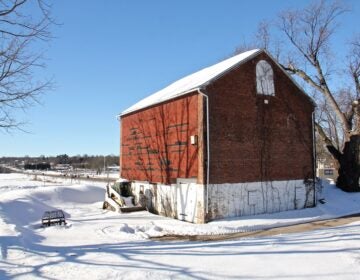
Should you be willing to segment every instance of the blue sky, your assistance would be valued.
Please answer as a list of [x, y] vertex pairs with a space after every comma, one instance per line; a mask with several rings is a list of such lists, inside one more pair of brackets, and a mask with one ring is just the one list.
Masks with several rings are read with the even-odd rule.
[[[287, 7], [301, 7], [310, 1], [289, 0], [261, 1], [220, 0], [176, 1], [162, 0], [146, 1], [134, 0], [130, 1], [120, 0], [94, 1], [84, 0], [63, 0], [54, 2], [53, 10], [54, 18], [63, 25], [52, 27], [54, 38], [47, 47], [47, 63], [46, 76], [55, 78], [56, 88], [41, 98], [41, 105], [30, 108], [24, 113], [19, 113], [19, 118], [29, 122], [25, 129], [30, 132], [13, 131], [9, 133], [0, 133], [1, 156], [29, 156], [68, 154], [119, 154], [119, 126], [116, 115], [139, 100], [186, 75], [217, 62], [229, 56], [239, 44], [252, 38], [258, 23], [262, 20], [275, 18], [280, 11]], [[359, 30], [360, 22], [360, 1], [348, 0], [353, 11], [344, 17], [339, 35], [337, 47], [338, 53], [343, 52], [343, 40]]]

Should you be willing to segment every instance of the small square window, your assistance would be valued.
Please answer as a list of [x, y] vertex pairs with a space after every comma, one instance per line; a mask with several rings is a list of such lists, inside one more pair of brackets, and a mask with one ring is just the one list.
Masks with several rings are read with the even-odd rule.
[[324, 175], [334, 175], [334, 170], [332, 169], [324, 169]]

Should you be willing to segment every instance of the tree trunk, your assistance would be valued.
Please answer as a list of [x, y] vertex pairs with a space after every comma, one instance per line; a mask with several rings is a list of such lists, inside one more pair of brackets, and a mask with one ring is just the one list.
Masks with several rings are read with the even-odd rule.
[[339, 172], [339, 176], [337, 180], [337, 186], [343, 190], [349, 192], [360, 192], [359, 176], [360, 178], [360, 135], [352, 135], [349, 141], [345, 143], [345, 147], [343, 153], [340, 157], [339, 161], [340, 165]]

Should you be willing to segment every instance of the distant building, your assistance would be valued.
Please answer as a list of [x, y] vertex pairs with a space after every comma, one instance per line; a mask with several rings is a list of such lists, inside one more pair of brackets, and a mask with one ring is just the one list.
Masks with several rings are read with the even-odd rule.
[[24, 169], [27, 170], [49, 170], [51, 167], [49, 162], [26, 162], [24, 165]]
[[106, 167], [107, 171], [112, 172], [119, 172], [120, 171], [120, 167], [117, 165], [110, 165], [112, 166], [108, 166]]
[[323, 179], [329, 179], [335, 182], [338, 176], [338, 166], [335, 160], [330, 156], [330, 155], [319, 158], [317, 158], [317, 163], [316, 176]]
[[52, 167], [54, 170], [61, 171], [66, 171], [73, 170], [73, 167], [69, 164], [57, 164]]
[[314, 185], [313, 102], [293, 80], [265, 50], [253, 50], [235, 56], [179, 80], [134, 105], [121, 113], [121, 136], [120, 173], [122, 177], [132, 181], [132, 189], [135, 194], [144, 193], [148, 201], [148, 207], [154, 212], [182, 220], [199, 223], [222, 218], [273, 212], [311, 207], [315, 205]]

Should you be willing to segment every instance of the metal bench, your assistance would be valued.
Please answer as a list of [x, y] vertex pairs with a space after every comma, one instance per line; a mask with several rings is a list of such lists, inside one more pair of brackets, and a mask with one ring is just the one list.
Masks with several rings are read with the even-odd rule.
[[55, 224], [57, 224], [62, 225], [62, 224], [66, 225], [65, 215], [64, 214], [62, 210], [55, 210], [51, 211], [45, 211], [44, 213], [41, 221], [43, 226], [49, 226]]

